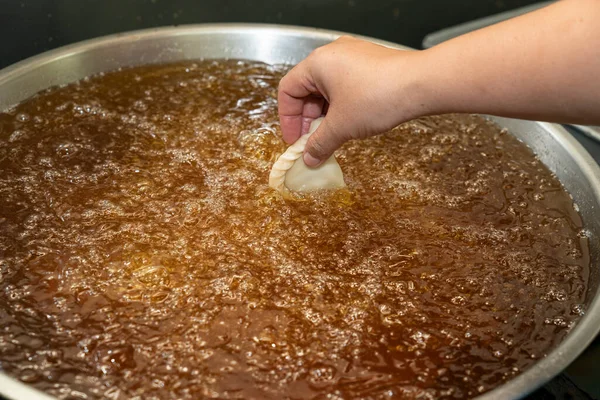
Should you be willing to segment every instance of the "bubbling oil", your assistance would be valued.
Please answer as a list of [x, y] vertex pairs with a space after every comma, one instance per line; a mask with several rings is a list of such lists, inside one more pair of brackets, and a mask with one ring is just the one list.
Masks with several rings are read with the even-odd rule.
[[558, 182], [522, 143], [479, 116], [451, 115], [414, 120], [376, 138], [348, 143], [337, 153], [349, 190], [284, 199], [267, 187], [269, 168], [286, 147], [280, 137], [276, 107], [276, 88], [287, 68], [250, 62], [209, 60], [132, 68], [95, 76], [65, 87], [49, 89], [0, 115], [0, 368], [6, 373], [59, 398], [156, 399], [238, 398], [253, 399], [318, 399], [471, 398], [514, 377], [559, 344], [584, 311], [589, 262], [588, 243], [571, 199]]

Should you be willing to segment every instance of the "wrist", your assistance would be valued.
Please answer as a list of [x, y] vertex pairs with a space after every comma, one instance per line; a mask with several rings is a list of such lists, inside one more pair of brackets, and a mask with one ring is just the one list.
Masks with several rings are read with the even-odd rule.
[[394, 86], [394, 95], [396, 108], [401, 119], [399, 123], [424, 116], [437, 114], [445, 112], [443, 98], [443, 88], [440, 86], [439, 79], [434, 57], [429, 50], [416, 50], [414, 51], [399, 51], [396, 57], [393, 77], [397, 77]]

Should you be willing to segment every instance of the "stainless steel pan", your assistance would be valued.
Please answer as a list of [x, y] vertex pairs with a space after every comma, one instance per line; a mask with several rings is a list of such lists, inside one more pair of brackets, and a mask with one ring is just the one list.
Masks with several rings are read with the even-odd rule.
[[[46, 88], [75, 81], [89, 75], [126, 66], [205, 58], [238, 58], [256, 60], [269, 63], [298, 63], [314, 49], [335, 39], [343, 33], [316, 29], [270, 25], [215, 24], [147, 30], [115, 35], [83, 42], [41, 54], [0, 71], [0, 109], [4, 109]], [[600, 279], [600, 169], [583, 147], [560, 125], [500, 118], [492, 118], [532, 148], [538, 156], [558, 177], [577, 203], [590, 236], [593, 266], [589, 284], [586, 314], [562, 343], [545, 358], [509, 382], [483, 395], [480, 399], [503, 399], [523, 397], [559, 373], [582, 352], [600, 330], [600, 297], [598, 290]], [[5, 375], [0, 373], [0, 395], [10, 399], [49, 399], [51, 398]], [[399, 49], [407, 49], [401, 46], [372, 39], [380, 44]]]

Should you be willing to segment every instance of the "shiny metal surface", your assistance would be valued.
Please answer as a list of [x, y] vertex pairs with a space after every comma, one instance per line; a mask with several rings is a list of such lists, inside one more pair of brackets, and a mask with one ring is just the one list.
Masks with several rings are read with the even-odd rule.
[[572, 125], [579, 130], [587, 136], [599, 142], [600, 142], [600, 126], [594, 126], [576, 125]]
[[[70, 83], [91, 74], [127, 66], [201, 58], [241, 58], [273, 63], [298, 63], [314, 49], [335, 39], [343, 33], [316, 29], [270, 25], [216, 24], [146, 30], [110, 36], [83, 42], [39, 55], [0, 71], [0, 109], [5, 109], [48, 87]], [[600, 298], [598, 291], [600, 276], [600, 169], [583, 147], [560, 125], [490, 117], [531, 147], [539, 157], [558, 177], [572, 196], [579, 208], [590, 236], [593, 266], [588, 293], [586, 314], [559, 347], [526, 371], [509, 382], [479, 397], [486, 400], [496, 399], [521, 398], [546, 382], [559, 373], [582, 352], [600, 330]], [[49, 399], [51, 398], [5, 375], [0, 373], [0, 395], [10, 399]], [[371, 39], [380, 44], [400, 49], [407, 49], [398, 45]]]

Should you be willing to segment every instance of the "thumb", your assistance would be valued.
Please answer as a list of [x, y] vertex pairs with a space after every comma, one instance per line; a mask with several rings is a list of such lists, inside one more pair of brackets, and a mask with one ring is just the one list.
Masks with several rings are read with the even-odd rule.
[[339, 122], [336, 111], [331, 108], [323, 121], [314, 133], [310, 137], [305, 147], [303, 158], [306, 165], [310, 167], [317, 167], [325, 161], [344, 143], [350, 139], [350, 135], [348, 130], [344, 128], [344, 124]]

